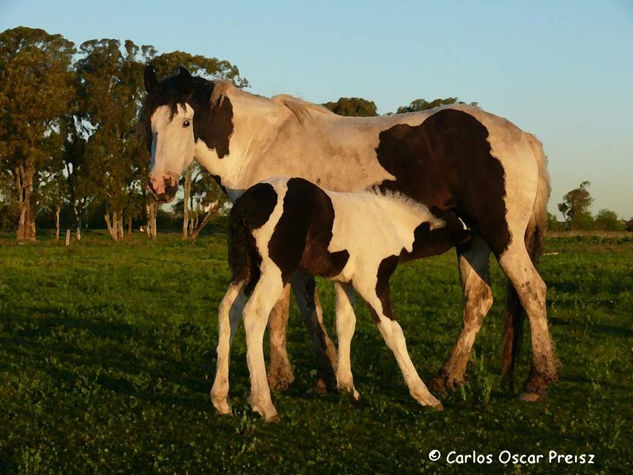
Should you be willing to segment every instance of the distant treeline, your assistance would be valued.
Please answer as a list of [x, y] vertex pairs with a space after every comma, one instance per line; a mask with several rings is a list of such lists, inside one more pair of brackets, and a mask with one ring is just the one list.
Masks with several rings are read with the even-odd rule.
[[633, 217], [628, 220], [620, 219], [614, 211], [606, 209], [601, 209], [595, 216], [590, 213], [589, 208], [594, 200], [589, 191], [590, 181], [584, 181], [576, 188], [566, 193], [563, 197], [563, 201], [558, 204], [558, 208], [564, 217], [564, 221], [558, 221], [556, 217], [552, 214], [548, 213], [548, 229], [555, 231], [575, 231], [579, 230], [584, 231], [633, 231]]

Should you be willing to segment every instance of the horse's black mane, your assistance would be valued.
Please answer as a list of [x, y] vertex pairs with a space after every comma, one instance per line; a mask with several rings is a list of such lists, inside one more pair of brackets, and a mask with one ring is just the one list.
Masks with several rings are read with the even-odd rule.
[[[174, 116], [179, 105], [183, 106], [187, 103], [195, 110], [196, 122], [205, 123], [205, 114], [208, 118], [210, 101], [214, 86], [214, 82], [200, 77], [192, 76], [185, 82], [176, 74], [160, 82], [147, 96], [141, 109], [139, 125], [147, 143], [148, 150], [150, 150], [152, 142], [151, 123], [151, 116], [159, 106], [168, 106], [170, 110], [170, 120]], [[197, 140], [199, 133], [198, 128], [194, 126], [194, 131]]]

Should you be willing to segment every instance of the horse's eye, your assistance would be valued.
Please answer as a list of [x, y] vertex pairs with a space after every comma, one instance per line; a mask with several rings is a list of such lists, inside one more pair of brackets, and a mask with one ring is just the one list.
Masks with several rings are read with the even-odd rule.
[[190, 126], [191, 125], [191, 121], [189, 120], [185, 120], [183, 123], [183, 127], [186, 128]]

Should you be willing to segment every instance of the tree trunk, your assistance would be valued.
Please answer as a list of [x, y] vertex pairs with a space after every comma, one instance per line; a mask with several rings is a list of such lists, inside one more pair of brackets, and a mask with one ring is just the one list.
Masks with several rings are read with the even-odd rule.
[[76, 231], [76, 238], [79, 242], [81, 240], [82, 216], [83, 213], [79, 210], [76, 204], [73, 204], [73, 209], [76, 219], [77, 226]]
[[188, 167], [185, 173], [184, 197], [183, 200], [183, 230], [182, 239], [185, 240], [187, 239], [189, 234], [190, 216], [190, 201], [192, 181], [193, 165]]
[[123, 226], [122, 211], [113, 211], [110, 213], [106, 213], [105, 218], [106, 224], [110, 235], [116, 243], [124, 238]]
[[34, 215], [31, 206], [31, 197], [33, 189], [33, 183], [34, 169], [29, 165], [20, 164], [15, 171], [16, 182], [18, 193], [18, 202], [20, 210], [17, 233], [17, 238], [18, 242], [34, 241], [36, 238]]
[[201, 222], [193, 231], [190, 238], [192, 240], [196, 240], [198, 236], [204, 227], [207, 225], [211, 218], [215, 213], [212, 211], [208, 211]]
[[122, 240], [125, 238], [124, 231], [123, 213], [121, 209], [120, 211], [117, 212], [117, 234], [118, 240]]
[[132, 234], [132, 217], [128, 215], [127, 220], [128, 234], [128, 238], [131, 238]]
[[156, 239], [157, 226], [156, 225], [156, 220], [158, 205], [153, 199], [152, 201], [148, 202], [146, 206], [147, 214], [147, 219], [146, 232], [148, 237], [154, 240]]
[[60, 236], [60, 215], [61, 207], [58, 205], [55, 206], [56, 227], [56, 235], [55, 240], [59, 242]]

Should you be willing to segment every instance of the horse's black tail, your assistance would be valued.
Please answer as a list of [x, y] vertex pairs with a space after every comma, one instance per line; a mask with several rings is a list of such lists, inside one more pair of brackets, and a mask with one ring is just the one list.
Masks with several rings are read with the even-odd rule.
[[231, 272], [231, 280], [233, 284], [246, 283], [244, 291], [249, 296], [260, 278], [260, 266], [262, 258], [258, 250], [256, 241], [252, 231], [262, 226], [267, 221], [277, 202], [277, 194], [270, 184], [262, 183], [250, 188], [240, 197], [231, 209], [229, 220], [228, 259]]
[[[550, 183], [546, 165], [547, 160], [540, 143], [536, 138], [528, 134], [531, 146], [538, 163], [539, 173], [537, 191], [531, 217], [524, 236], [526, 248], [535, 267], [543, 251], [547, 220], [546, 206], [550, 191]], [[512, 284], [508, 283], [508, 292], [503, 342], [502, 376], [507, 377], [511, 390], [514, 391], [514, 369], [519, 352], [523, 334], [523, 330], [526, 313]]]

